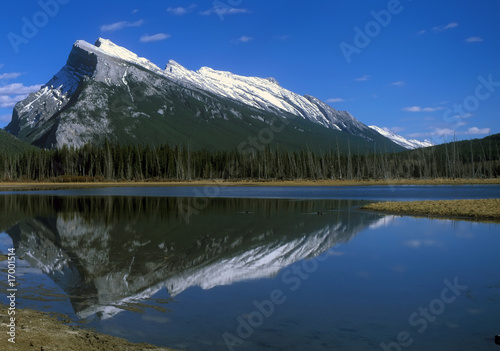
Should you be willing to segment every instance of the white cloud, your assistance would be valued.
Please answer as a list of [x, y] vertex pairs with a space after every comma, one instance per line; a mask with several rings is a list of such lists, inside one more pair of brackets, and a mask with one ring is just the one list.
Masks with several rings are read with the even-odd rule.
[[135, 14], [139, 12], [139, 9], [135, 9], [130, 13]]
[[411, 107], [406, 107], [402, 108], [403, 111], [410, 112], [433, 112], [444, 109], [444, 107], [423, 107], [425, 108], [418, 106], [409, 106]]
[[117, 31], [127, 27], [141, 27], [144, 22], [142, 19], [137, 21], [133, 22], [124, 21], [118, 22], [112, 24], [102, 25], [100, 29], [104, 32], [108, 31], [109, 32]]
[[365, 81], [369, 80], [369, 76], [368, 75], [364, 75], [366, 76], [363, 76], [359, 78], [353, 79], [356, 81]]
[[452, 136], [458, 134], [456, 130], [455, 129], [447, 128], [435, 128], [430, 134], [430, 135], [441, 136]]
[[396, 86], [400, 87], [404, 86], [407, 84], [403, 81], [395, 81], [397, 82], [393, 82], [390, 84]]
[[235, 40], [236, 43], [245, 43], [253, 40], [254, 38], [249, 36], [245, 36], [245, 35]]
[[278, 35], [274, 37], [275, 39], [284, 41], [290, 38], [290, 36], [288, 35]]
[[452, 22], [444, 26], [436, 26], [431, 29], [435, 32], [435, 33], [444, 31], [450, 29], [458, 27], [458, 23], [456, 22]]
[[0, 64], [0, 68], [1, 70], [4, 66], [4, 64]]
[[6, 79], [4, 80], [13, 79], [14, 79], [22, 75], [22, 73], [14, 72], [10, 73], [8, 73], [0, 74], [0, 80]]
[[158, 34], [150, 35], [145, 34], [141, 36], [140, 41], [145, 43], [148, 42], [155, 42], [164, 40], [170, 38], [170, 34], [160, 33], [156, 33]]
[[176, 7], [170, 7], [166, 9], [166, 11], [174, 15], [181, 16], [189, 13], [193, 11], [197, 6], [198, 5], [193, 4], [187, 7], [180, 7], [182, 6]]
[[14, 107], [16, 103], [20, 101], [25, 99], [28, 95], [26, 94], [22, 95], [19, 95], [11, 97], [12, 96], [4, 95], [0, 95], [0, 108], [10, 108]]
[[421, 112], [422, 110], [422, 108], [418, 106], [409, 106], [411, 107], [406, 107], [402, 108], [403, 111], [412, 112]]
[[476, 127], [472, 127], [468, 129], [464, 134], [469, 135], [487, 134], [490, 134], [491, 129], [490, 128], [486, 128], [480, 129]]
[[445, 108], [441, 107], [426, 107], [421, 110], [424, 112], [434, 112], [439, 110], [443, 110]]
[[330, 98], [326, 100], [326, 102], [331, 103], [343, 102], [346, 101], [342, 98]]
[[430, 30], [423, 29], [417, 32], [417, 35], [421, 35], [425, 34], [430, 31], [437, 33], [450, 29], [458, 27], [458, 23], [456, 22], [451, 22], [446, 25], [432, 27]]
[[41, 85], [24, 86], [22, 83], [15, 83], [8, 85], [0, 86], [0, 108], [10, 108], [14, 106], [17, 102], [22, 100], [26, 98], [29, 94], [37, 91], [40, 89]]
[[435, 128], [429, 132], [421, 133], [413, 133], [407, 136], [413, 138], [430, 137], [434, 136], [435, 137], [448, 137], [462, 135], [487, 135], [491, 133], [491, 128], [485, 128], [471, 127], [464, 131], [454, 129], [466, 124], [458, 122], [455, 128]]
[[244, 8], [237, 8], [229, 7], [229, 4], [226, 8], [226, 6], [219, 5], [221, 6], [215, 6], [212, 8], [208, 10], [200, 12], [201, 15], [209, 15], [216, 14], [220, 16], [228, 15], [241, 14], [247, 14], [251, 12], [248, 9]]
[[481, 37], [475, 36], [477, 37], [470, 37], [465, 40], [466, 42], [470, 43], [479, 42], [483, 42], [483, 39]]
[[13, 115], [7, 114], [3, 114], [5, 115], [0, 115], [0, 122], [3, 123], [7, 123], [11, 122], [12, 116]]
[[40, 89], [41, 85], [24, 86], [22, 83], [13, 83], [13, 84], [2, 86], [0, 86], [0, 96], [9, 95], [20, 95], [32, 93], [37, 91]]

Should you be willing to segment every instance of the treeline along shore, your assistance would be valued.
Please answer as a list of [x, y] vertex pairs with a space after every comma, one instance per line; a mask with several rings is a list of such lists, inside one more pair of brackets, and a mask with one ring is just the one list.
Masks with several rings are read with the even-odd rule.
[[188, 147], [163, 145], [159, 147], [122, 145], [106, 142], [101, 146], [87, 145], [80, 148], [71, 148], [65, 147], [53, 150], [31, 149], [18, 153], [0, 153], [0, 181], [47, 181], [58, 179], [65, 181], [124, 181], [169, 180], [181, 181], [222, 179], [227, 180], [355, 180], [380, 179], [495, 178], [500, 176], [500, 138], [485, 139], [444, 144], [438, 146], [396, 153], [387, 153], [377, 149], [361, 154], [351, 152], [341, 153], [335, 148], [321, 153], [313, 152], [307, 149], [300, 151], [273, 150], [269, 146], [261, 150], [254, 149], [250, 152], [193, 150]]

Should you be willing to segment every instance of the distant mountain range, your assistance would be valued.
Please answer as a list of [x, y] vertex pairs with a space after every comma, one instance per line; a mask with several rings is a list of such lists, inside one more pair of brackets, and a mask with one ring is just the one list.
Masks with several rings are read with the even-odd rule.
[[123, 144], [181, 145], [212, 150], [242, 150], [252, 147], [261, 151], [267, 144], [273, 148], [293, 150], [310, 149], [314, 151], [326, 151], [338, 147], [343, 151], [361, 152], [367, 150], [401, 151], [405, 148], [427, 146], [388, 133], [377, 127], [370, 128], [345, 111], [338, 111], [313, 96], [302, 96], [283, 88], [272, 78], [245, 77], [204, 67], [197, 71], [191, 71], [171, 60], [163, 70], [151, 62], [101, 37], [94, 45], [80, 40], [75, 43], [65, 66], [42, 88], [15, 106], [11, 122], [5, 129], [21, 140], [41, 148], [57, 148], [65, 145], [79, 147], [87, 143], [102, 143], [105, 139]]
[[397, 144], [407, 149], [414, 149], [418, 148], [434, 146], [435, 144], [428, 140], [421, 141], [414, 139], [407, 139], [400, 135], [394, 133], [386, 129], [382, 128], [373, 125], [369, 127], [388, 138]]

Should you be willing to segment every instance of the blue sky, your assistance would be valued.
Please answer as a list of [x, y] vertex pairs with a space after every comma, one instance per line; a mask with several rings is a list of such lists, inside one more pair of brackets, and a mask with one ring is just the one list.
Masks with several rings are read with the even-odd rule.
[[170, 58], [194, 71], [204, 66], [248, 76], [275, 77], [282, 86], [297, 93], [314, 95], [339, 110], [347, 110], [365, 124], [385, 127], [406, 137], [440, 142], [444, 140], [476, 138], [500, 132], [500, 20], [500, 0], [463, 1], [397, 0], [382, 1], [364, 0], [319, 0], [311, 2], [289, 0], [259, 1], [254, 0], [168, 1], [23, 0], [5, 2], [0, 16], [0, 128], [10, 121], [13, 104], [48, 81], [65, 63], [73, 43], [80, 38], [92, 43], [99, 37], [107, 38], [163, 67]]

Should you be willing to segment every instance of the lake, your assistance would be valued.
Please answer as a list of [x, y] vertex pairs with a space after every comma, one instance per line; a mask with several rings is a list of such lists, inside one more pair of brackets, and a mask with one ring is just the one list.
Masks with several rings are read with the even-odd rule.
[[[358, 208], [371, 201], [500, 197], [500, 186], [473, 186], [278, 187], [151, 187], [9, 192], [0, 193], [0, 252], [15, 246], [17, 252], [18, 306], [66, 313], [74, 321], [101, 332], [135, 341], [190, 350], [495, 350], [493, 337], [500, 332], [500, 254], [500, 224], [393, 216], [363, 211]], [[1, 262], [2, 272], [0, 287], [7, 289], [6, 262]]]

